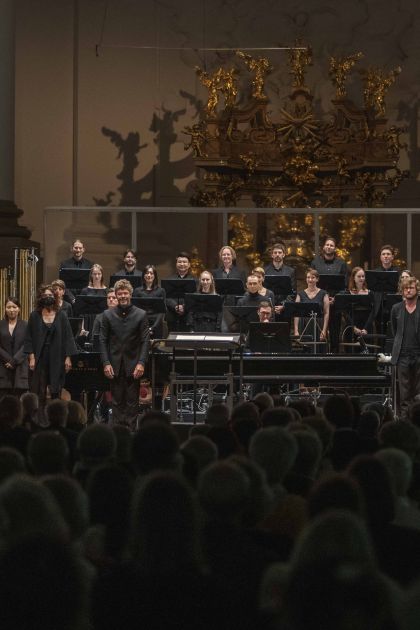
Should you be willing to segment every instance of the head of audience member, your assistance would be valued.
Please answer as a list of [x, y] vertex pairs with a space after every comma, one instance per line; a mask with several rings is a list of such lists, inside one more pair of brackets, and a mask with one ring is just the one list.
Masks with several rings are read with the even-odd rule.
[[294, 462], [290, 470], [290, 473], [314, 480], [317, 476], [322, 456], [322, 443], [315, 431], [305, 427], [293, 432], [298, 448], [297, 454]]
[[219, 461], [204, 469], [198, 479], [198, 495], [200, 504], [203, 509], [208, 520], [228, 524], [232, 526], [240, 526], [243, 521], [243, 517], [247, 509], [250, 483], [247, 475], [241, 467], [233, 462], [229, 461]]
[[131, 298], [133, 293], [133, 288], [130, 282], [124, 279], [121, 279], [116, 282], [114, 286], [115, 293], [117, 301], [119, 306], [123, 309], [129, 306], [131, 302]]
[[211, 294], [215, 294], [215, 284], [213, 276], [209, 271], [205, 270], [200, 274], [198, 286], [198, 292], [201, 293]]
[[274, 402], [272, 396], [267, 392], [263, 391], [258, 393], [253, 397], [252, 401], [257, 407], [260, 415], [267, 409], [274, 408]]
[[54, 293], [52, 285], [48, 284], [41, 284], [38, 289], [36, 301], [36, 311], [40, 312], [44, 309], [57, 311], [59, 308], [58, 301], [58, 297]]
[[47, 430], [33, 434], [28, 442], [27, 453], [28, 463], [30, 468], [34, 475], [39, 476], [50, 474], [65, 473], [68, 467], [69, 451], [68, 445], [64, 437], [56, 431]]
[[181, 452], [183, 456], [189, 457], [193, 463], [194, 471], [193, 479], [189, 479], [195, 484], [197, 478], [201, 471], [209, 465], [218, 460], [218, 452], [216, 444], [206, 436], [202, 435], [196, 435], [189, 438], [181, 447]]
[[232, 411], [231, 418], [231, 424], [233, 424], [240, 419], [252, 419], [259, 426], [259, 411], [257, 407], [254, 402], [250, 401], [244, 401], [246, 402], [241, 402], [235, 405]]
[[107, 306], [108, 309], [113, 308], [118, 305], [118, 301], [115, 293], [115, 289], [114, 287], [110, 287], [106, 290]]
[[121, 464], [130, 468], [131, 462], [131, 454], [133, 434], [127, 426], [119, 424], [112, 425], [112, 430], [116, 438], [116, 448], [115, 459], [116, 463]]
[[367, 291], [367, 285], [366, 281], [365, 272], [363, 268], [359, 266], [355, 266], [351, 271], [349, 281], [348, 288], [351, 293], [357, 293]]
[[316, 432], [321, 441], [323, 448], [323, 453], [324, 455], [328, 453], [331, 447], [334, 430], [331, 424], [326, 419], [323, 414], [315, 414], [317, 415], [309, 416], [305, 417], [302, 421], [302, 426], [307, 426]]
[[[269, 301], [261, 301], [258, 307], [257, 313], [260, 323], [270, 323], [273, 319], [273, 308]], [[255, 277], [254, 275], [249, 278]], [[248, 281], [247, 283], [247, 289], [248, 287]]]
[[232, 268], [232, 266], [236, 265], [236, 261], [237, 257], [234, 249], [228, 245], [224, 245], [219, 251], [219, 257], [220, 263], [222, 268], [228, 270]]
[[282, 243], [278, 242], [274, 243], [271, 249], [271, 256], [274, 267], [279, 268], [283, 265], [283, 262], [286, 255], [286, 246]]
[[357, 427], [357, 431], [359, 435], [363, 438], [377, 438], [380, 426], [380, 417], [377, 411], [373, 410], [369, 410], [363, 411], [360, 415]]
[[23, 414], [23, 409], [21, 401], [15, 396], [7, 394], [1, 398], [0, 405], [0, 431], [8, 431], [22, 424]]
[[[3, 550], [0, 556], [0, 573], [7, 576], [0, 595], [0, 619], [2, 630], [58, 630], [75, 630], [86, 626], [86, 621], [89, 617], [89, 581], [87, 577], [86, 564], [81, 560], [80, 553], [65, 541], [59, 540], [41, 531], [18, 539]], [[47, 488], [42, 488], [44, 492], [48, 492]]]
[[138, 481], [133, 495], [132, 508], [132, 523], [129, 548], [141, 574], [173, 578], [198, 571], [201, 567], [198, 512], [196, 501], [192, 490], [181, 476], [169, 471], [157, 471]]
[[267, 481], [271, 488], [282, 486], [284, 478], [293, 465], [298, 452], [297, 442], [293, 434], [283, 428], [276, 426], [273, 426], [261, 429], [255, 433], [250, 442], [249, 451], [251, 459], [257, 463], [265, 472]]
[[93, 562], [103, 566], [103, 560], [120, 561], [125, 550], [128, 540], [130, 513], [134, 481], [132, 476], [126, 468], [113, 463], [109, 463], [94, 468], [86, 481], [86, 491], [89, 499], [90, 519], [91, 526], [100, 528], [104, 531], [103, 545], [100, 550], [95, 549], [88, 549], [88, 556]]
[[143, 288], [147, 290], [151, 290], [157, 287], [159, 282], [157, 270], [155, 266], [151, 264], [147, 264], [144, 268], [142, 272], [142, 282]]
[[391, 523], [395, 516], [394, 496], [390, 476], [383, 462], [373, 455], [358, 455], [351, 463], [348, 469], [349, 476], [357, 482], [359, 486], [363, 500], [366, 521], [371, 531], [377, 531]]
[[399, 277], [398, 287], [397, 289], [397, 293], [402, 294], [402, 281], [406, 279], [414, 277], [414, 275], [410, 270], [406, 269], [401, 272], [401, 273]]
[[317, 284], [319, 280], [319, 274], [316, 269], [308, 268], [306, 272], [305, 280], [306, 280], [307, 289], [313, 291], [317, 288]]
[[323, 411], [326, 418], [336, 429], [347, 428], [353, 428], [354, 418], [354, 412], [351, 400], [347, 395], [339, 394], [333, 394], [327, 398], [324, 404]]
[[177, 436], [175, 431], [171, 425], [160, 420], [151, 420], [143, 424], [133, 438], [132, 449], [132, 463], [137, 473], [142, 476], [157, 470], [177, 470], [179, 466], [179, 445]]
[[332, 466], [335, 471], [340, 471], [345, 470], [353, 459], [360, 454], [362, 450], [361, 439], [357, 432], [352, 429], [347, 429], [343, 430], [335, 430], [332, 437], [332, 443], [330, 451], [330, 458]]
[[311, 519], [322, 513], [328, 512], [332, 510], [346, 510], [358, 515], [362, 515], [362, 503], [360, 490], [357, 482], [346, 474], [342, 473], [331, 473], [315, 482], [310, 491], [307, 497], [307, 506], [308, 514]]
[[325, 260], [332, 260], [335, 258], [336, 252], [337, 243], [335, 238], [331, 236], [326, 236], [323, 241], [322, 250], [322, 255]]
[[4, 318], [10, 323], [14, 323], [19, 317], [21, 308], [21, 304], [17, 298], [13, 296], [10, 296], [5, 299], [4, 305], [5, 303], [5, 307]]
[[395, 448], [384, 448], [377, 452], [375, 455], [385, 466], [390, 477], [394, 493], [397, 498], [406, 498], [412, 480], [413, 462], [407, 454], [399, 449]]
[[137, 261], [137, 254], [134, 250], [130, 249], [126, 249], [123, 255], [123, 262], [125, 271], [130, 272], [130, 273], [134, 271], [136, 267]]
[[14, 448], [4, 446], [0, 448], [0, 485], [8, 478], [15, 474], [26, 473], [26, 465], [24, 455]]
[[71, 250], [73, 258], [77, 261], [83, 260], [82, 259], [85, 252], [85, 248], [83, 242], [79, 239], [77, 239], [73, 242]]
[[409, 421], [420, 430], [420, 401], [416, 401], [410, 405], [408, 414], [409, 416]]
[[209, 429], [206, 435], [217, 447], [218, 455], [219, 460], [223, 460], [239, 452], [239, 444], [236, 436], [229, 426], [216, 426], [212, 425]]
[[102, 266], [98, 264], [94, 264], [90, 269], [89, 278], [89, 287], [96, 288], [105, 288], [103, 272]]
[[260, 287], [258, 277], [255, 275], [251, 274], [247, 276], [246, 284], [246, 288], [249, 294], [252, 295], [257, 295]]
[[111, 428], [103, 424], [90, 424], [78, 435], [77, 448], [79, 455], [80, 462], [84, 467], [91, 468], [114, 461], [116, 450], [116, 438], [114, 433]]
[[252, 437], [258, 430], [260, 426], [259, 418], [258, 416], [258, 421], [251, 417], [240, 417], [232, 421], [231, 427], [234, 434], [238, 442], [242, 453], [248, 455], [249, 448], [249, 444]]
[[274, 408], [269, 408], [263, 411], [260, 417], [260, 420], [262, 427], [286, 427], [294, 421], [294, 417], [293, 410], [288, 407], [272, 407]]
[[380, 249], [380, 258], [381, 266], [385, 269], [390, 269], [392, 266], [395, 254], [394, 249], [391, 245], [385, 243]]
[[224, 403], [214, 403], [207, 409], [206, 414], [206, 424], [212, 426], [227, 426], [229, 422], [230, 418], [230, 414], [229, 407]]
[[70, 476], [62, 474], [45, 475], [41, 481], [41, 483], [48, 488], [59, 506], [62, 515], [69, 529], [70, 537], [73, 542], [81, 541], [86, 532], [89, 525], [89, 508], [87, 495], [78, 482]]
[[273, 507], [274, 501], [274, 495], [266, 480], [264, 472], [259, 465], [246, 456], [238, 455], [230, 457], [229, 462], [233, 463], [243, 470], [247, 476], [249, 482], [247, 507], [242, 518], [242, 523], [244, 527], [256, 527], [270, 512]]
[[26, 392], [21, 395], [20, 399], [22, 404], [23, 414], [23, 424], [27, 429], [32, 430], [33, 426], [38, 424], [38, 417], [39, 402], [38, 395], [32, 392]]
[[67, 402], [68, 414], [66, 426], [70, 429], [77, 432], [82, 431], [86, 427], [87, 423], [87, 416], [86, 411], [82, 404], [75, 400], [71, 400]]
[[405, 452], [414, 461], [420, 450], [420, 430], [412, 424], [406, 421], [400, 420], [393, 422], [385, 423], [380, 430], [379, 435], [380, 448], [397, 448]]
[[51, 428], [56, 429], [62, 428], [66, 427], [69, 411], [67, 402], [63, 400], [57, 399], [52, 399], [47, 405], [45, 409], [46, 418], [48, 423]]
[[64, 540], [68, 540], [68, 529], [56, 501], [50, 491], [38, 481], [26, 475], [16, 475], [6, 480], [0, 487], [0, 512], [2, 516], [2, 524], [0, 539], [2, 543], [11, 543], [25, 536], [36, 535], [47, 535]]
[[140, 426], [144, 426], [146, 424], [151, 421], [157, 421], [162, 422], [169, 425], [171, 424], [170, 416], [162, 410], [154, 409], [149, 409], [141, 416], [140, 421]]
[[306, 417], [313, 416], [315, 413], [315, 407], [312, 401], [305, 398], [300, 398], [296, 399], [293, 399], [288, 402], [288, 408], [296, 410], [300, 415], [301, 420]]
[[176, 269], [177, 273], [181, 278], [189, 274], [191, 269], [191, 258], [188, 252], [183, 251], [178, 253], [176, 257]]

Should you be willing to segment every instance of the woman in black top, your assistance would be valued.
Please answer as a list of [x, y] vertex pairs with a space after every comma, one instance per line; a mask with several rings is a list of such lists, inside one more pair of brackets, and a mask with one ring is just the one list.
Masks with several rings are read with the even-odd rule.
[[5, 310], [4, 319], [0, 321], [0, 395], [10, 394], [19, 395], [28, 389], [28, 365], [23, 349], [24, 340], [27, 326], [27, 322], [20, 319], [20, 302], [14, 297], [8, 297], [5, 302]]
[[106, 286], [103, 280], [103, 270], [102, 266], [98, 264], [94, 264], [91, 268], [89, 276], [89, 285], [81, 290], [81, 295], [93, 295], [106, 296]]
[[[188, 329], [194, 332], [213, 332], [220, 331], [221, 328], [222, 312], [202, 311], [189, 311], [187, 317]], [[213, 275], [208, 271], [203, 271], [200, 275], [197, 290], [198, 293], [205, 294], [216, 294]]]
[[58, 306], [51, 285], [41, 285], [38, 294], [36, 309], [29, 316], [24, 345], [24, 352], [28, 355], [30, 375], [30, 390], [38, 395], [40, 403], [40, 408], [45, 405], [47, 389], [49, 387], [51, 398], [58, 398], [65, 380], [65, 374], [72, 368], [71, 356], [77, 354], [77, 350], [69, 321], [66, 315]]
[[[158, 285], [158, 275], [156, 267], [152, 263], [145, 266], [142, 272], [142, 286], [135, 289], [133, 293], [133, 297], [152, 298], [163, 298], [165, 301], [166, 295], [165, 290]], [[160, 339], [164, 337], [164, 321], [165, 313], [155, 313], [152, 308], [150, 309], [146, 309], [149, 322], [151, 338]]]

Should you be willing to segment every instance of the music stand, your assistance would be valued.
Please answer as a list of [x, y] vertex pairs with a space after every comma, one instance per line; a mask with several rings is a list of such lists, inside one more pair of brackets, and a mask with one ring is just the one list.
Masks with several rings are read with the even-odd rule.
[[80, 292], [84, 287], [88, 286], [89, 283], [90, 269], [68, 268], [61, 268], [59, 271], [59, 279], [65, 281], [66, 288], [76, 293]]
[[216, 294], [194, 293], [185, 293], [185, 303], [186, 311], [192, 311], [193, 313], [202, 312], [212, 312], [217, 313], [222, 310], [222, 297]]
[[285, 316], [291, 319], [293, 317], [304, 317], [309, 319], [299, 337], [299, 342], [302, 342], [302, 338], [305, 334], [307, 329], [312, 326], [313, 348], [313, 354], [317, 354], [317, 345], [324, 345], [325, 342], [317, 342], [317, 331], [322, 332], [317, 319], [322, 313], [321, 305], [319, 303], [309, 302], [285, 302]]
[[142, 286], [142, 276], [140, 275], [120, 275], [114, 274], [110, 276], [109, 287], [114, 287], [115, 283], [120, 280], [126, 280], [130, 283], [133, 288], [134, 289], [139, 287]]
[[226, 278], [215, 278], [215, 286], [217, 294], [225, 296], [228, 295], [240, 295], [242, 296], [245, 292], [245, 288], [242, 279]]
[[79, 337], [81, 333], [83, 321], [83, 317], [69, 317], [68, 320], [71, 326], [72, 331], [73, 335], [74, 338]]
[[164, 314], [166, 313], [166, 308], [165, 299], [162, 297], [144, 297], [136, 296], [131, 299], [132, 304], [146, 311], [146, 313], [151, 315]]
[[244, 334], [248, 332], [249, 324], [251, 322], [259, 322], [258, 313], [258, 305], [254, 306], [223, 306], [223, 317], [230, 332], [239, 332], [240, 334]]
[[386, 306], [387, 310], [391, 311], [392, 307], [396, 304], [401, 302], [403, 298], [401, 294], [395, 293], [391, 293], [384, 295], [384, 305]]
[[[354, 311], [363, 311], [370, 312], [373, 305], [373, 294], [359, 294], [343, 293], [335, 296], [335, 307], [337, 312], [344, 312], [349, 314], [351, 328], [354, 329]], [[363, 336], [359, 334], [356, 338], [362, 350], [362, 354], [369, 354], [369, 349]]]
[[77, 295], [73, 306], [73, 310], [76, 316], [85, 315], [96, 315], [101, 313], [107, 309], [107, 296], [87, 295]]
[[339, 292], [345, 290], [345, 276], [342, 274], [320, 274], [317, 286], [322, 289], [326, 290], [330, 295], [335, 295]]
[[398, 271], [369, 270], [368, 270], [365, 273], [366, 280], [368, 288], [372, 291], [380, 293], [396, 293], [398, 287], [399, 275]]
[[196, 288], [196, 280], [192, 278], [184, 279], [186, 278], [177, 278], [169, 279], [170, 278], [161, 280], [161, 287], [165, 290], [167, 298], [175, 299], [179, 301], [179, 299], [184, 298], [185, 293], [191, 293], [195, 292]]
[[280, 354], [291, 353], [290, 327], [288, 322], [249, 322], [249, 348], [251, 352], [268, 353], [276, 353]]
[[286, 275], [282, 276], [276, 275], [266, 275], [264, 279], [264, 286], [269, 289], [275, 294], [276, 298], [279, 296], [284, 296], [293, 295], [294, 293], [291, 282], [291, 277]]

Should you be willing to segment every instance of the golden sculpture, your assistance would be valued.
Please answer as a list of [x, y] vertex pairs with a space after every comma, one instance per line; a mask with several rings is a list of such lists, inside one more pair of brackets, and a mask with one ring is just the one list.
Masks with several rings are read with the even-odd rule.
[[249, 71], [254, 72], [254, 77], [252, 80], [252, 85], [253, 89], [252, 94], [252, 98], [259, 100], [265, 100], [268, 98], [264, 93], [264, 84], [265, 78], [273, 69], [268, 59], [263, 57], [255, 58], [248, 54], [238, 50], [236, 52], [237, 56], [243, 60]]
[[364, 93], [364, 100], [365, 108], [374, 110], [376, 117], [385, 117], [385, 96], [390, 87], [395, 82], [396, 78], [401, 72], [400, 66], [392, 70], [386, 75], [382, 69], [372, 67], [362, 72], [365, 84]]
[[208, 117], [214, 117], [219, 98], [218, 92], [221, 90], [222, 86], [223, 69], [219, 68], [211, 75], [196, 65], [196, 72], [203, 86], [209, 89], [209, 97], [205, 109]]
[[230, 71], [222, 70], [221, 77], [221, 85], [220, 89], [225, 99], [225, 108], [231, 108], [235, 105], [238, 92], [236, 81], [236, 77], [237, 71], [234, 67]]
[[346, 83], [347, 76], [357, 61], [364, 57], [362, 51], [345, 57], [330, 57], [329, 75], [336, 90], [336, 98], [344, 98], [346, 95], [345, 81]]
[[203, 122], [194, 124], [192, 127], [188, 126], [184, 127], [185, 131], [183, 133], [186, 135], [190, 135], [191, 139], [189, 143], [184, 143], [184, 150], [189, 150], [187, 149], [192, 148], [194, 158], [201, 157], [208, 157], [207, 153], [203, 150], [203, 145], [210, 137]]
[[289, 50], [288, 56], [289, 58], [289, 64], [291, 68], [290, 72], [293, 78], [292, 85], [295, 88], [305, 88], [305, 74], [306, 66], [312, 65], [312, 49], [308, 46], [303, 46], [301, 42], [297, 39], [295, 46]]

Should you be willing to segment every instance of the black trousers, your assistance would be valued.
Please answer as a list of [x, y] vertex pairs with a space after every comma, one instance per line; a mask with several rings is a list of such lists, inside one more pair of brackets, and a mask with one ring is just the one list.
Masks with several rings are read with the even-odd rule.
[[128, 426], [134, 430], [136, 426], [139, 404], [139, 379], [134, 379], [132, 375], [127, 375], [123, 365], [121, 365], [118, 375], [113, 378], [110, 382], [110, 386], [112, 397], [112, 421], [116, 424], [123, 424]]
[[420, 356], [401, 356], [398, 361], [397, 366], [397, 373], [399, 389], [399, 399], [400, 415], [401, 419], [408, 419], [408, 410], [410, 405], [414, 402], [420, 400]]

